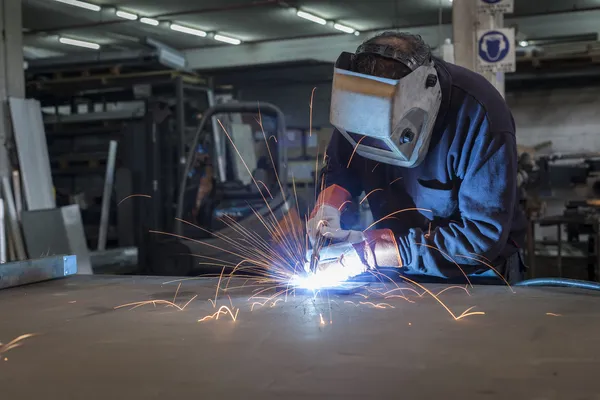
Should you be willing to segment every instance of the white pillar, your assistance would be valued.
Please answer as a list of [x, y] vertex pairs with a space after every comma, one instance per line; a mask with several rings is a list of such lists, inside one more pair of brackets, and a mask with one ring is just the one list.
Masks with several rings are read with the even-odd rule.
[[[455, 64], [456, 64], [477, 72], [477, 30], [482, 29], [503, 28], [503, 14], [488, 15], [486, 14], [478, 15], [477, 9], [479, 0], [453, 0], [452, 22]], [[482, 74], [493, 84], [500, 93], [504, 96], [504, 73], [499, 72], [497, 73], [486, 73]]]
[[475, 46], [477, 25], [476, 0], [454, 0], [452, 4], [452, 26], [455, 64], [471, 70], [476, 70], [476, 57]]
[[[479, 16], [478, 21], [478, 25], [477, 29], [490, 29], [503, 28], [504, 24], [504, 16], [501, 12], [497, 14], [483, 14]], [[504, 84], [504, 72], [487, 72], [483, 74], [496, 88], [502, 95], [504, 97], [505, 93]], [[474, 45], [477, 46], [477, 43]]]
[[8, 97], [25, 98], [25, 85], [23, 65], [22, 34], [22, 17], [21, 0], [0, 0], [0, 31], [4, 33], [0, 37], [0, 83], [0, 176], [11, 177], [10, 163], [8, 157], [9, 149], [13, 148], [13, 141], [10, 116], [8, 105]]

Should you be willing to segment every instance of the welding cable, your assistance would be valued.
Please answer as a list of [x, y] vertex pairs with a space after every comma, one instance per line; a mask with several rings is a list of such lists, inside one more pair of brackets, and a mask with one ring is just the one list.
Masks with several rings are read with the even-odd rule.
[[537, 287], [541, 286], [550, 287], [562, 287], [583, 289], [600, 291], [600, 283], [590, 281], [578, 280], [562, 278], [538, 278], [521, 281], [512, 286], [531, 287]]

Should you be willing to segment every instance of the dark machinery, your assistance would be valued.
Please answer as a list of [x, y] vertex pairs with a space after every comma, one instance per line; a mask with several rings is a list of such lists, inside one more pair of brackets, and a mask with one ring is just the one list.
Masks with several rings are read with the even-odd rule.
[[[40, 100], [43, 112], [53, 178], [59, 205], [76, 203], [80, 205], [87, 239], [91, 249], [95, 246], [100, 216], [100, 206], [110, 139], [118, 141], [114, 192], [108, 229], [108, 249], [139, 247], [143, 245], [140, 227], [148, 225], [157, 230], [172, 230], [178, 184], [183, 168], [181, 161], [187, 153], [186, 146], [197, 126], [199, 115], [213, 104], [214, 97], [208, 81], [194, 72], [186, 71], [183, 64], [173, 65], [173, 61], [185, 59], [175, 51], [147, 38], [137, 52], [103, 53], [101, 57], [89, 54], [46, 60], [32, 60], [27, 71], [27, 96]], [[133, 194], [151, 196], [152, 202], [143, 197], [133, 198], [120, 204], [121, 200]]]
[[[600, 200], [592, 198], [598, 196], [598, 180], [592, 185], [592, 193], [587, 193], [591, 198], [583, 200], [567, 200], [562, 215], [545, 215], [544, 198], [552, 198], [553, 189], [568, 188], [578, 185], [584, 185], [600, 171], [599, 153], [582, 153], [565, 155], [555, 154], [538, 158], [535, 163], [536, 169], [522, 156], [519, 167], [527, 173], [527, 181], [522, 187], [522, 195], [529, 220], [528, 243], [529, 263], [531, 274], [536, 277], [536, 245], [556, 247], [556, 256], [552, 258], [552, 263], [556, 265], [556, 274], [561, 277], [575, 273], [581, 278], [582, 271], [566, 271], [567, 258], [579, 260], [583, 257], [586, 261], [585, 279], [598, 280], [600, 265]], [[534, 241], [536, 225], [543, 227], [556, 227], [556, 240], [542, 240], [538, 242]], [[566, 240], [563, 239], [566, 230]], [[581, 264], [578, 260], [575, 265]]]
[[[268, 240], [276, 240], [256, 214], [266, 218], [274, 217], [279, 220], [287, 216], [300, 223], [294, 196], [287, 189], [286, 154], [285, 149], [285, 120], [281, 111], [269, 103], [231, 103], [214, 106], [206, 111], [190, 144], [188, 155], [179, 186], [174, 231], [163, 234], [150, 232], [144, 242], [148, 245], [141, 254], [140, 263], [147, 266], [151, 274], [186, 275], [194, 273], [213, 273], [221, 271], [220, 261], [237, 264], [241, 258], [227, 252], [232, 246], [222, 239], [236, 236], [236, 230], [230, 224], [235, 224], [236, 228], [252, 232]], [[262, 116], [265, 136], [260, 131], [253, 140], [254, 144], [269, 147], [257, 161], [250, 180], [245, 183], [235, 176], [232, 166], [241, 156], [233, 134], [205, 130], [215, 115], [249, 113]], [[199, 262], [213, 259], [214, 268], [207, 267]]]

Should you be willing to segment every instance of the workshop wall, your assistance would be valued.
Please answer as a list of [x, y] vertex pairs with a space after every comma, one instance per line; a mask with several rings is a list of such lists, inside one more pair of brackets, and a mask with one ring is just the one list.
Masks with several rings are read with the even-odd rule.
[[524, 146], [532, 146], [547, 141], [552, 141], [551, 151], [565, 153], [600, 151], [600, 92], [597, 87], [573, 88], [551, 89], [523, 92], [507, 93], [507, 100], [512, 110], [517, 126], [517, 141]]
[[[517, 125], [517, 138], [519, 145], [532, 146], [547, 141], [552, 141], [552, 146], [547, 149], [553, 152], [570, 153], [584, 151], [600, 151], [600, 90], [593, 88], [576, 88], [550, 89], [508, 93], [507, 98]], [[271, 102], [281, 108], [286, 115], [288, 126], [300, 128], [308, 127], [309, 105], [311, 91], [314, 85], [290, 85], [273, 87], [255, 87], [242, 90], [242, 99], [247, 100], [258, 100]], [[329, 107], [331, 86], [327, 84], [316, 85], [313, 107], [313, 126], [317, 128], [329, 125]]]
[[291, 128], [307, 128], [309, 124], [310, 106], [311, 95], [313, 88], [316, 88], [313, 99], [313, 127], [318, 128], [324, 126], [329, 126], [329, 109], [331, 90], [331, 84], [325, 84], [315, 85], [307, 84], [297, 84], [282, 86], [275, 85], [271, 87], [267, 86], [256, 86], [240, 88], [240, 99], [246, 101], [262, 101], [269, 102], [281, 108], [285, 115], [287, 126]]

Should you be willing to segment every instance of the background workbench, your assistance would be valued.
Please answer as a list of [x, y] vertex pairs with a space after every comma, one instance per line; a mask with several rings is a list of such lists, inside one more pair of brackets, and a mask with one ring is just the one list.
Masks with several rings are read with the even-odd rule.
[[[207, 299], [214, 298], [216, 279], [183, 280], [175, 302], [180, 305], [198, 295], [184, 310], [151, 304], [131, 310], [115, 306], [145, 300], [173, 300], [178, 282], [165, 284], [166, 278], [128, 277], [75, 277], [0, 291], [0, 340], [5, 343], [24, 333], [40, 334], [22, 342], [22, 346], [3, 354], [0, 363], [0, 399], [120, 399], [329, 398], [376, 398], [597, 399], [600, 392], [597, 377], [600, 360], [600, 295], [591, 292], [549, 288], [515, 288], [515, 295], [505, 287], [474, 287], [470, 297], [458, 287], [439, 295], [457, 314], [472, 306], [485, 313], [456, 321], [431, 296], [413, 297], [414, 304], [401, 299], [367, 300], [358, 295], [342, 296], [288, 296], [287, 301], [253, 306], [248, 299], [255, 288], [234, 289], [219, 295], [216, 307], [224, 305], [240, 308], [236, 321], [224, 314], [218, 319], [198, 320], [217, 311]], [[360, 301], [386, 302], [395, 308], [377, 309]], [[232, 287], [243, 281], [232, 281]]]

